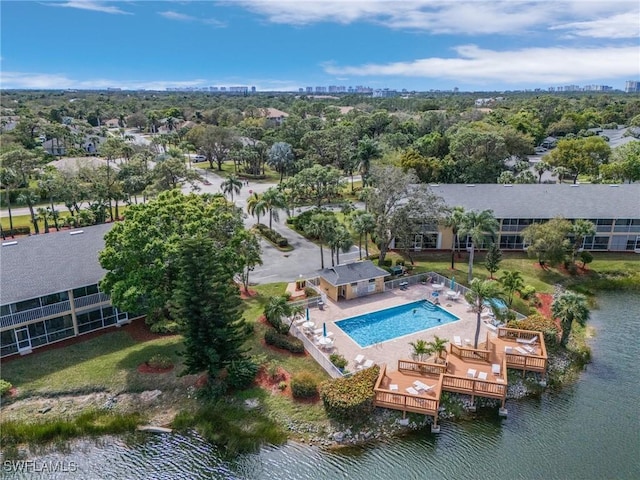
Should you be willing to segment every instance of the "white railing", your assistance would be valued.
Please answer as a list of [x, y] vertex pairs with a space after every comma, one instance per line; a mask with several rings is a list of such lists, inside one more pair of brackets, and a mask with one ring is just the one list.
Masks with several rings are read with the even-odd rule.
[[300, 330], [294, 325], [290, 331], [291, 334], [302, 341], [307, 351], [326, 372], [333, 378], [342, 378], [344, 375], [314, 343]]
[[[413, 285], [419, 283], [425, 282], [444, 284], [447, 289], [457, 292], [459, 292], [463, 298], [469, 292], [469, 288], [457, 283], [454, 284], [453, 288], [450, 288], [451, 282], [450, 278], [434, 272], [428, 272], [399, 278], [385, 282], [385, 291], [389, 291], [399, 287], [403, 284], [408, 285]], [[521, 320], [527, 317], [518, 312], [511, 310], [515, 315], [517, 320]]]
[[77, 298], [74, 299], [74, 303], [76, 308], [80, 308], [109, 301], [111, 299], [107, 294], [100, 292], [97, 293]]
[[60, 302], [42, 307], [38, 307], [34, 309], [27, 310], [20, 312], [14, 313], [0, 317], [0, 326], [4, 328], [17, 325], [41, 318], [43, 318], [59, 314], [63, 312], [70, 311], [70, 303], [68, 300]]

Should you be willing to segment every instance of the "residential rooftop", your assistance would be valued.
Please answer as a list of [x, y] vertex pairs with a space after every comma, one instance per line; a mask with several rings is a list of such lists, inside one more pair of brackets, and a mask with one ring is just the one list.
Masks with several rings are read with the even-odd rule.
[[431, 185], [430, 188], [433, 193], [443, 198], [447, 206], [460, 206], [467, 210], [492, 210], [495, 218], [514, 218], [547, 219], [558, 217], [570, 219], [595, 219], [640, 218], [640, 183], [615, 185], [607, 184], [516, 184], [512, 185], [486, 184], [467, 185], [463, 184], [451, 184]]
[[98, 252], [104, 248], [104, 236], [114, 224], [108, 223], [71, 230], [62, 230], [58, 232], [4, 240], [0, 249], [0, 304], [4, 305], [36, 297], [97, 283], [107, 273], [98, 263]]

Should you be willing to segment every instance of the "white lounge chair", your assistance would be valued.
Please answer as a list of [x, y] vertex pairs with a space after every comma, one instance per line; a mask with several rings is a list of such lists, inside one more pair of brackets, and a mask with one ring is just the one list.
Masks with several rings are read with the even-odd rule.
[[508, 354], [512, 354], [513, 352], [513, 347], [509, 346], [505, 346], [505, 353]]
[[433, 387], [433, 386], [426, 385], [426, 384], [418, 380], [415, 380], [413, 384], [416, 389], [418, 390], [422, 390], [426, 392], [430, 391]]
[[488, 376], [489, 375], [485, 372], [479, 372], [478, 375], [478, 379], [486, 381]]
[[520, 347], [515, 347], [515, 350], [519, 353], [523, 355], [528, 355], [529, 351], [528, 353], [524, 348]]
[[389, 386], [389, 390], [392, 391], [398, 391], [398, 385], [396, 384], [390, 384]]
[[454, 344], [457, 346], [462, 346], [462, 341], [460, 336], [454, 336]]
[[409, 393], [413, 395], [419, 395], [419, 392], [413, 387], [407, 387], [406, 390]]
[[374, 361], [370, 359], [368, 360], [366, 360], [363, 365], [363, 369], [367, 369], [372, 367], [374, 365]]
[[528, 339], [519, 338], [515, 341], [517, 341], [517, 343], [528, 345], [532, 345], [536, 343], [537, 341], [537, 337], [535, 336]]
[[467, 372], [467, 377], [471, 378], [475, 378], [476, 374], [476, 370], [471, 368], [469, 368]]
[[500, 364], [492, 364], [492, 373], [497, 376], [500, 375], [501, 369], [501, 368]]
[[365, 358], [363, 354], [358, 354], [355, 358], [354, 360], [354, 364], [357, 366], [361, 365], [365, 360]]

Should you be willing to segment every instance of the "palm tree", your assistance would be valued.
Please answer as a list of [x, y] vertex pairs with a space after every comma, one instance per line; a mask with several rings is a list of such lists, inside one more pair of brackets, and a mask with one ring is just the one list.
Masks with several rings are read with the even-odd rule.
[[324, 265], [323, 244], [330, 238], [335, 229], [335, 224], [336, 222], [335, 217], [330, 216], [323, 213], [318, 213], [313, 215], [305, 228], [305, 233], [308, 235], [318, 239], [321, 256], [321, 268], [324, 269]]
[[11, 201], [11, 190], [16, 186], [18, 182], [18, 178], [14, 170], [3, 165], [0, 169], [0, 184], [3, 188], [7, 205], [9, 221], [10, 234], [12, 238], [16, 235], [14, 233]]
[[469, 237], [471, 241], [469, 249], [469, 257], [468, 282], [470, 283], [472, 279], [473, 269], [473, 263], [475, 247], [483, 242], [484, 238], [487, 234], [494, 238], [499, 227], [498, 222], [493, 215], [492, 210], [485, 210], [480, 212], [472, 211], [466, 212], [463, 217], [459, 232], [460, 237], [464, 238]]
[[587, 303], [587, 299], [584, 295], [568, 291], [563, 293], [553, 301], [551, 308], [553, 316], [560, 319], [562, 329], [561, 342], [561, 346], [566, 346], [572, 329], [573, 322], [576, 321], [579, 325], [584, 325], [589, 318], [590, 314]]
[[44, 233], [49, 233], [49, 223], [50, 213], [48, 209], [42, 207], [38, 207], [37, 210], [37, 217], [38, 221], [42, 221], [44, 226]]
[[538, 182], [540, 185], [542, 176], [546, 171], [550, 171], [552, 167], [545, 161], [541, 161], [536, 164], [534, 168], [537, 173], [539, 177]]
[[270, 298], [270, 299], [264, 310], [264, 315], [271, 325], [280, 333], [287, 333], [290, 326], [283, 322], [281, 318], [291, 316], [293, 312], [292, 307], [288, 302], [287, 296], [276, 296]]
[[279, 211], [287, 208], [287, 206], [285, 198], [281, 191], [276, 188], [272, 187], [265, 191], [261, 198], [263, 203], [264, 201], [265, 208], [269, 213], [269, 228], [272, 229], [272, 220], [279, 221]]
[[452, 229], [452, 240], [451, 263], [451, 269], [454, 270], [455, 268], [455, 254], [456, 246], [459, 250], [459, 240], [458, 233], [463, 221], [465, 215], [465, 211], [463, 207], [457, 206], [454, 207], [449, 216], [445, 221], [444, 226]]
[[39, 201], [39, 196], [33, 191], [29, 189], [24, 192], [18, 196], [17, 201], [19, 203], [26, 203], [29, 209], [32, 223], [34, 226], [34, 230], [35, 234], [39, 234], [39, 227], [34, 208], [34, 204]]
[[254, 192], [247, 200], [247, 212], [252, 216], [256, 216], [258, 225], [261, 216], [266, 214], [267, 210], [266, 205], [261, 196]]
[[504, 271], [499, 281], [503, 286], [507, 294], [508, 298], [508, 305], [511, 306], [514, 292], [520, 292], [524, 287], [524, 282], [520, 272], [516, 271]]
[[372, 160], [381, 157], [381, 152], [377, 143], [367, 137], [359, 141], [355, 155], [359, 169], [361, 174], [363, 187], [367, 185], [368, 180], [368, 176], [370, 169]]
[[595, 235], [596, 231], [595, 225], [591, 222], [587, 220], [582, 219], [578, 219], [573, 222], [572, 228], [572, 232], [574, 236], [574, 241], [572, 255], [572, 261], [575, 262], [579, 252], [581, 249], [585, 238], [591, 236]]
[[221, 183], [221, 188], [226, 197], [227, 194], [229, 194], [231, 198], [232, 203], [234, 199], [234, 193], [239, 194], [242, 188], [243, 182], [234, 175], [231, 175]]
[[[338, 225], [333, 234], [328, 240], [328, 243], [331, 248], [336, 254], [336, 262], [339, 266], [339, 255], [340, 251], [347, 253], [353, 245], [353, 240], [348, 230], [342, 225]], [[332, 255], [332, 261], [333, 259], [333, 253]], [[333, 267], [333, 261], [332, 264]]]
[[351, 219], [351, 225], [354, 230], [359, 236], [359, 243], [360, 259], [362, 259], [362, 239], [364, 235], [365, 254], [368, 258], [369, 253], [368, 250], [368, 235], [374, 231], [376, 225], [375, 218], [372, 214], [362, 211], [357, 211], [352, 214]]
[[435, 335], [433, 341], [429, 342], [429, 346], [432, 352], [437, 353], [436, 364], [442, 357], [442, 353], [446, 352], [446, 346], [448, 342], [448, 339], [441, 338]]
[[481, 315], [485, 309], [490, 308], [496, 313], [499, 309], [497, 300], [504, 300], [504, 293], [500, 285], [493, 281], [487, 280], [476, 279], [470, 281], [470, 288], [465, 297], [468, 302], [472, 305], [477, 315], [477, 321], [474, 342], [474, 348], [477, 349], [481, 324]]
[[409, 344], [413, 349], [412, 357], [416, 360], [422, 362], [427, 357], [433, 353], [432, 349], [427, 341], [422, 339], [419, 339], [414, 342], [410, 342]]

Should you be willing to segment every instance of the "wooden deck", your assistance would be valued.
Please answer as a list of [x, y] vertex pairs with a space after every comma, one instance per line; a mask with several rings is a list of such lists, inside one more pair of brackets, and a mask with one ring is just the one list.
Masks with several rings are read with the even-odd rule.
[[[508, 385], [507, 380], [507, 368], [544, 373], [547, 367], [547, 354], [543, 336], [540, 332], [503, 328], [498, 328], [496, 336], [488, 335], [486, 341], [478, 349], [450, 344], [445, 364], [399, 360], [397, 371], [388, 372], [385, 364], [381, 368], [380, 374], [374, 388], [374, 402], [376, 406], [432, 416], [436, 425], [441, 392], [445, 391], [470, 395], [473, 401], [476, 396], [499, 399], [504, 409]], [[409, 389], [417, 380], [431, 387], [427, 392], [421, 391], [417, 394]]]

